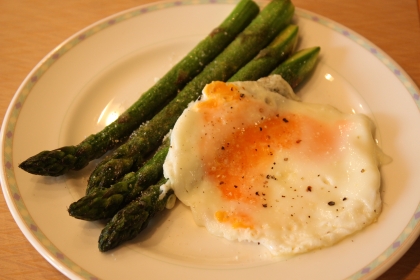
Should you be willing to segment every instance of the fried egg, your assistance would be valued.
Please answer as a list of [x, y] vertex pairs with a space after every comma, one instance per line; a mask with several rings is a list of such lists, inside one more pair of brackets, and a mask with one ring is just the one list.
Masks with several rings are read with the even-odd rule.
[[369, 118], [361, 114], [346, 114], [329, 105], [311, 104], [298, 101], [289, 85], [279, 76], [275, 75], [252, 82], [213, 82], [205, 86], [200, 100], [191, 103], [178, 120], [170, 136], [171, 146], [164, 165], [164, 174], [179, 200], [191, 209], [195, 222], [213, 234], [231, 240], [254, 242], [266, 246], [273, 255], [292, 255], [331, 245], [374, 222], [381, 212], [380, 179], [378, 148], [373, 135], [375, 127]]

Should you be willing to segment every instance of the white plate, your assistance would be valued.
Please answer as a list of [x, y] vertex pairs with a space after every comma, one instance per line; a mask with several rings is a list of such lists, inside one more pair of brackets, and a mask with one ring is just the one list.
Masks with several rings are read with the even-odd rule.
[[297, 8], [295, 20], [299, 25], [301, 40], [299, 48], [321, 45], [322, 53], [319, 64], [311, 78], [299, 91], [304, 100], [332, 104], [347, 112], [367, 113], [376, 122], [378, 142], [385, 152], [393, 158], [393, 163], [383, 167], [382, 193], [384, 202], [383, 212], [377, 223], [329, 248], [298, 256], [288, 260], [271, 260], [260, 245], [231, 242], [212, 236], [203, 229], [195, 226], [188, 210], [180, 204], [156, 219], [153, 225], [136, 239], [108, 253], [100, 253], [97, 248], [97, 238], [104, 224], [82, 221], [69, 217], [65, 208], [83, 195], [91, 165], [83, 171], [56, 178], [46, 178], [25, 173], [17, 167], [20, 162], [42, 150], [78, 143], [86, 136], [102, 129], [108, 116], [123, 111], [202, 38], [223, 20], [235, 4], [204, 0], [186, 1], [156, 3], [126, 11], [103, 20], [81, 31], [59, 46], [42, 60], [23, 82], [11, 103], [4, 121], [1, 137], [1, 182], [7, 203], [18, 225], [33, 246], [53, 265], [68, 277], [92, 279], [132, 279], [136, 278], [215, 279], [277, 279], [280, 274], [283, 279], [363, 279], [377, 277], [393, 264], [411, 245], [419, 235], [420, 197], [418, 162], [420, 155], [420, 144], [419, 90], [401, 68], [380, 49], [353, 31], [330, 20]]

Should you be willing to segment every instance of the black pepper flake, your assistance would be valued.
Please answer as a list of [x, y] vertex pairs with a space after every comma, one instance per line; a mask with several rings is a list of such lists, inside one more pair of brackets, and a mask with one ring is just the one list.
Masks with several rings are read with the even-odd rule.
[[262, 131], [262, 127], [260, 127], [259, 130]]
[[262, 204], [262, 205], [265, 209], [267, 206], [267, 204]]
[[285, 118], [281, 119], [286, 123], [290, 122]]
[[308, 186], [306, 191], [309, 192], [313, 191], [312, 190], [312, 187], [310, 186]]
[[223, 146], [220, 148], [223, 150], [225, 150], [225, 147]]
[[272, 179], [277, 180], [277, 178], [273, 175], [268, 175], [270, 174], [266, 175], [267, 180], [268, 179]]
[[300, 139], [295, 142], [299, 144], [299, 143], [303, 140], [300, 140]]
[[328, 203], [329, 206], [334, 206], [335, 204], [335, 202], [333, 201], [331, 201], [329, 202]]
[[258, 191], [255, 193], [258, 197], [259, 196], [259, 192]]
[[240, 95], [241, 99], [242, 98], [246, 95], [242, 93]]
[[347, 200], [346, 196], [345, 198], [344, 196], [343, 201]]
[[225, 183], [222, 181], [218, 184], [221, 185]]
[[236, 185], [234, 185], [234, 188], [238, 188], [238, 186]]

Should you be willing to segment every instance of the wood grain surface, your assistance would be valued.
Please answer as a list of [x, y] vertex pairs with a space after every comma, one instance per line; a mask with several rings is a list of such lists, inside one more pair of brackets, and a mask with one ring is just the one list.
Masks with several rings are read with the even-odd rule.
[[[2, 122], [8, 106], [20, 84], [35, 65], [49, 52], [67, 38], [81, 29], [103, 18], [118, 12], [150, 2], [150, 0], [120, 0], [116, 1], [90, 0], [55, 1], [51, 0], [0, 0], [0, 117]], [[395, 60], [419, 86], [420, 84], [420, 29], [418, 1], [412, 0], [389, 1], [377, 0], [354, 0], [350, 1], [334, 0], [293, 0], [295, 5], [327, 17], [348, 27], [371, 41]], [[67, 279], [53, 267], [33, 248], [20, 231], [10, 213], [2, 194], [0, 200], [0, 279]], [[420, 279], [420, 240], [417, 240], [409, 251], [379, 279], [383, 280], [406, 279]]]

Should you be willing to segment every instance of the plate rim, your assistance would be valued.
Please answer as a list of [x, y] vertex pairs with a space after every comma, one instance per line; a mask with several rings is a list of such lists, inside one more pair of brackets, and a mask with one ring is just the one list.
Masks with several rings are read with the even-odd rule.
[[[29, 73], [18, 88], [11, 101], [5, 115], [1, 129], [0, 138], [0, 162], [1, 166], [0, 179], [6, 203], [16, 223], [24, 235], [35, 249], [52, 265], [67, 277], [97, 279], [96, 277], [60, 252], [53, 244], [45, 245], [41, 240], [43, 233], [32, 220], [29, 213], [24, 217], [21, 210], [27, 210], [20, 196], [20, 192], [15, 180], [12, 161], [13, 133], [21, 107], [32, 88], [54, 62], [75, 46], [91, 36], [119, 22], [151, 12], [169, 8], [194, 5], [213, 4], [217, 5], [226, 4], [232, 5], [238, 2], [234, 0], [166, 0], [145, 4], [122, 11], [104, 18], [82, 29], [66, 39], [44, 57]], [[419, 89], [409, 75], [389, 56], [380, 48], [367, 39], [351, 29], [335, 21], [310, 11], [296, 7], [296, 15], [320, 24], [346, 37], [360, 45], [367, 50], [391, 71], [411, 96], [418, 109], [420, 109]], [[384, 252], [367, 265], [346, 279], [364, 279], [368, 277], [378, 277], [399, 260], [412, 245], [420, 234], [420, 201], [409, 222], [396, 239]], [[409, 230], [410, 234], [403, 234]], [[256, 1], [260, 4], [265, 2]]]

